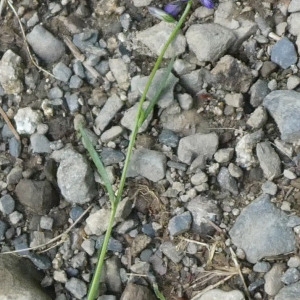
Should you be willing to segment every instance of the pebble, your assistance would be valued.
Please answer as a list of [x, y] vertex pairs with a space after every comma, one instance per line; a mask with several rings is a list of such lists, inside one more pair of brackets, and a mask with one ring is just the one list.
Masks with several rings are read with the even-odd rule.
[[9, 139], [9, 151], [10, 155], [11, 155], [16, 158], [18, 158], [21, 154], [22, 147], [20, 141], [19, 141], [14, 137], [13, 137]]
[[250, 103], [253, 107], [257, 107], [261, 105], [263, 103], [263, 99], [267, 96], [270, 91], [268, 87], [268, 82], [262, 79], [259, 79], [251, 86], [250, 91]]
[[[201, 62], [205, 61], [214, 62], [221, 58], [235, 41], [236, 37], [232, 30], [229, 29], [218, 24], [210, 23], [206, 24], [194, 24], [189, 27], [186, 33], [187, 44], [188, 44], [190, 50], [195, 53], [197, 59]], [[204, 43], [199, 43], [199, 41], [208, 41]]]
[[290, 15], [287, 19], [288, 26], [289, 30], [290, 33], [295, 36], [299, 36], [300, 34], [300, 12], [293, 12], [295, 13], [291, 13]]
[[183, 233], [189, 231], [192, 221], [192, 217], [190, 211], [189, 213], [188, 211], [176, 216], [175, 216], [171, 218], [168, 225], [168, 229], [170, 233], [170, 235], [174, 237]]
[[187, 164], [191, 163], [193, 158], [200, 155], [206, 158], [212, 158], [218, 147], [219, 142], [218, 137], [216, 133], [212, 133], [204, 134], [199, 133], [197, 134], [191, 135], [180, 139], [177, 152], [179, 160]]
[[271, 268], [271, 264], [267, 262], [257, 262], [253, 267], [253, 271], [256, 272], [260, 273], [264, 273], [268, 272]]
[[226, 94], [224, 99], [226, 104], [230, 106], [238, 108], [238, 107], [242, 107], [244, 104], [244, 98], [242, 94], [240, 93], [229, 93], [231, 94]]
[[282, 281], [281, 280], [282, 275], [286, 269], [285, 264], [281, 263], [275, 263], [272, 267], [270, 271], [267, 272], [264, 276], [265, 281], [265, 285], [264, 288], [266, 293], [270, 296], [275, 296], [284, 285]]
[[293, 268], [298, 268], [300, 265], [300, 257], [298, 256], [292, 256], [294, 257], [290, 257], [287, 263], [288, 267]]
[[60, 271], [55, 270], [53, 273], [53, 279], [58, 282], [62, 283], [66, 283], [68, 279], [67, 276], [66, 272], [63, 270], [58, 270]]
[[121, 58], [118, 58], [114, 59], [109, 59], [109, 66], [117, 82], [119, 87], [124, 90], [127, 90], [129, 86], [129, 76], [128, 67], [125, 63]]
[[[225, 89], [223, 90], [239, 93], [244, 93], [248, 91], [252, 83], [253, 77], [251, 70], [245, 65], [240, 61], [233, 57], [229, 55], [225, 55], [217, 62], [216, 66], [212, 69], [211, 73], [212, 77], [212, 81], [216, 88]], [[228, 76], [229, 73], [232, 76]]]
[[11, 214], [14, 210], [15, 206], [15, 201], [12, 197], [11, 195], [7, 194], [0, 198], [0, 211], [5, 215]]
[[219, 299], [226, 300], [245, 300], [245, 298], [242, 292], [237, 290], [229, 291], [223, 291], [220, 289], [213, 289], [209, 291], [208, 291], [203, 294], [199, 296], [197, 296], [197, 295], [193, 297], [193, 300], [221, 300]]
[[288, 179], [292, 180], [297, 178], [297, 177], [294, 172], [293, 172], [289, 170], [285, 169], [283, 173], [284, 177], [286, 177]]
[[251, 126], [252, 128], [257, 129], [261, 128], [267, 123], [268, 117], [265, 107], [260, 106], [256, 108], [247, 121], [247, 125]]
[[140, 300], [155, 300], [157, 299], [153, 293], [147, 286], [134, 284], [135, 283], [128, 282], [122, 294], [120, 299], [125, 300], [139, 299]]
[[135, 257], [141, 253], [151, 242], [152, 239], [148, 236], [144, 234], [138, 234], [134, 239], [131, 248], [131, 254], [134, 258]]
[[135, 177], [139, 175], [144, 177], [154, 182], [156, 182], [164, 178], [166, 174], [166, 157], [162, 152], [146, 149], [141, 148], [134, 151], [129, 167], [127, 177]]
[[39, 111], [33, 110], [29, 107], [24, 107], [26, 108], [19, 108], [14, 118], [16, 125], [16, 129], [19, 134], [26, 134], [30, 135], [34, 133], [38, 125], [41, 121], [41, 117], [42, 117], [41, 113]]
[[[121, 242], [111, 237], [109, 240], [108, 247], [107, 246], [108, 251], [117, 252], [121, 253], [123, 250], [123, 246]], [[101, 249], [102, 246], [104, 241], [104, 235], [102, 235], [96, 240], [95, 247], [97, 249]]]
[[281, 280], [284, 284], [289, 285], [294, 283], [300, 280], [300, 273], [298, 269], [296, 268], [288, 268], [286, 272], [282, 275]]
[[120, 126], [112, 126], [111, 128], [103, 132], [101, 136], [101, 141], [104, 143], [106, 143], [110, 141], [114, 140], [118, 137], [123, 133], [123, 128]]
[[53, 74], [57, 80], [64, 81], [62, 82], [67, 83], [70, 78], [72, 74], [72, 70], [68, 67], [62, 62], [58, 62], [53, 68]]
[[124, 102], [120, 99], [118, 95], [114, 94], [113, 95], [109, 97], [105, 103], [95, 121], [95, 125], [98, 130], [103, 131], [118, 112], [123, 106]]
[[56, 99], [58, 99], [63, 97], [63, 91], [58, 87], [55, 87], [51, 88], [48, 92], [48, 97], [53, 100]]
[[231, 176], [235, 178], [239, 178], [243, 176], [243, 172], [241, 168], [232, 163], [231, 162], [228, 166], [228, 170]]
[[214, 159], [219, 163], [224, 163], [229, 162], [232, 158], [234, 154], [234, 148], [226, 148], [222, 149], [219, 149], [214, 155]]
[[281, 161], [278, 155], [272, 147], [270, 143], [271, 142], [262, 142], [257, 144], [256, 149], [256, 153], [261, 167], [263, 171], [265, 176], [268, 180], [272, 180], [280, 176], [281, 174]]
[[81, 280], [74, 277], [72, 277], [66, 282], [65, 287], [72, 295], [78, 299], [82, 299], [87, 293], [87, 288], [86, 283]]
[[11, 224], [15, 225], [19, 223], [23, 218], [23, 214], [17, 211], [12, 212], [11, 214], [9, 214], [8, 218], [9, 216], [9, 222], [10, 220]]
[[170, 130], [164, 128], [159, 136], [159, 142], [165, 145], [173, 148], [177, 147], [179, 140], [179, 139], [178, 135], [174, 132]]
[[27, 208], [34, 213], [41, 215], [47, 214], [54, 206], [58, 205], [59, 197], [56, 191], [52, 186], [48, 180], [40, 181], [36, 181], [28, 179], [21, 179], [17, 185], [15, 191], [17, 197], [21, 204], [22, 204]]
[[293, 75], [291, 75], [287, 80], [287, 88], [288, 90], [292, 90], [296, 88], [300, 85], [300, 77]]
[[43, 60], [47, 63], [53, 63], [59, 60], [65, 53], [65, 49], [64, 45], [60, 40], [53, 36], [50, 32], [40, 25], [36, 25], [29, 34], [27, 34], [26, 38], [29, 44], [32, 48], [35, 53]]
[[[165, 22], [161, 22], [143, 31], [138, 32], [136, 36], [138, 40], [148, 47], [157, 57], [160, 53], [161, 49], [166, 42], [170, 35], [176, 25], [169, 23]], [[184, 36], [180, 32], [176, 38], [174, 42], [169, 46], [163, 58], [171, 58], [179, 55], [185, 52], [186, 44], [186, 40]]]
[[234, 195], [238, 195], [239, 193], [239, 191], [238, 186], [236, 181], [230, 174], [227, 167], [222, 167], [219, 172], [218, 177], [217, 175], [217, 180], [221, 188], [227, 190], [233, 194]]
[[277, 185], [274, 183], [270, 181], [267, 181], [263, 183], [262, 188], [263, 193], [269, 194], [270, 195], [275, 196], [277, 192]]
[[287, 224], [288, 227], [292, 227], [293, 228], [300, 225], [300, 217], [293, 215], [295, 216], [291, 216], [290, 215], [289, 220]]
[[179, 94], [177, 95], [178, 101], [180, 105], [180, 107], [184, 110], [190, 110], [193, 106], [193, 99], [191, 95], [186, 93], [182, 94]]
[[199, 185], [208, 181], [208, 177], [204, 172], [200, 171], [198, 172], [191, 177], [191, 183], [195, 186]]
[[18, 94], [22, 92], [24, 87], [23, 84], [23, 74], [24, 72], [21, 57], [17, 55], [9, 49], [3, 55], [0, 61], [0, 82], [6, 94]]
[[103, 148], [102, 152], [101, 153], [101, 158], [104, 165], [107, 166], [119, 163], [125, 159], [125, 156], [123, 152], [119, 150], [115, 150], [110, 148]]
[[165, 242], [164, 242], [160, 245], [160, 249], [173, 263], [177, 264], [181, 261], [184, 256], [184, 253], [177, 248], [172, 242], [168, 241]]
[[41, 134], [35, 133], [30, 136], [30, 141], [33, 154], [34, 153], [51, 153], [50, 143], [47, 137], [46, 136]]
[[88, 202], [94, 198], [97, 193], [92, 169], [84, 156], [75, 151], [71, 146], [62, 149], [54, 151], [51, 156], [56, 162], [59, 162], [59, 166], [57, 170], [57, 183], [62, 194], [65, 200], [73, 204], [80, 204]]
[[274, 300], [293, 300], [297, 299], [298, 296], [299, 298], [300, 288], [300, 282], [296, 282], [296, 283], [283, 287], [275, 297]]
[[91, 239], [86, 239], [82, 242], [81, 247], [88, 255], [92, 256], [94, 254], [95, 250], [95, 241]]
[[[81, 62], [77, 60], [76, 60], [73, 65], [73, 70], [76, 75], [81, 78], [84, 78], [85, 76], [85, 71], [83, 66]], [[104, 75], [106, 74], [101, 74]]]
[[288, 8], [288, 12], [290, 12], [291, 13], [300, 11], [300, 5], [299, 1], [295, 0], [291, 0], [291, 2], [289, 4]]
[[264, 100], [263, 104], [270, 114], [274, 119], [281, 133], [281, 139], [285, 142], [295, 142], [299, 140], [300, 136], [300, 124], [296, 121], [298, 116], [300, 112], [300, 102], [298, 101], [300, 93], [294, 91], [286, 90], [280, 90], [271, 92]]
[[11, 170], [8, 174], [6, 180], [7, 184], [9, 185], [13, 185], [18, 183], [22, 178], [22, 173], [23, 169], [19, 166], [18, 165], [11, 169]]
[[219, 224], [221, 219], [221, 213], [220, 209], [215, 201], [211, 199], [199, 195], [188, 202], [186, 207], [188, 211], [192, 214], [193, 219], [192, 226], [192, 230], [193, 232], [202, 236], [206, 236], [211, 235], [215, 232], [215, 228], [210, 225], [206, 220], [206, 219], [211, 221], [216, 224]]
[[46, 216], [42, 216], [40, 220], [40, 225], [41, 229], [50, 230], [52, 230], [53, 225], [54, 221], [53, 218]]
[[8, 124], [4, 124], [3, 128], [2, 126], [1, 134], [2, 138], [4, 141], [9, 140], [9, 139], [14, 137], [14, 134], [13, 133], [7, 125]]
[[283, 37], [281, 40], [277, 41], [275, 45], [272, 47], [271, 54], [271, 61], [277, 64], [284, 69], [286, 69], [297, 62], [298, 56], [297, 58], [297, 53], [294, 45], [287, 37]]
[[[291, 228], [287, 227], [288, 216], [279, 209], [276, 208], [274, 204], [270, 202], [270, 196], [266, 194], [263, 194], [246, 207], [237, 218], [235, 223], [229, 233], [233, 243], [238, 247], [245, 251], [247, 260], [252, 263], [255, 263], [264, 257], [278, 255], [294, 251], [295, 245], [295, 239], [294, 234]], [[268, 240], [273, 240], [275, 243], [269, 243]]]

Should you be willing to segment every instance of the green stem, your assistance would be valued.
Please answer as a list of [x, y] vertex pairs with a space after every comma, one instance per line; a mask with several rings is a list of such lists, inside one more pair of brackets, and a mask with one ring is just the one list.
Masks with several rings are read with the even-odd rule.
[[176, 37], [184, 22], [191, 8], [192, 4], [192, 0], [190, 0], [187, 4], [183, 13], [181, 17], [164, 46], [160, 54], [157, 59], [155, 64], [151, 72], [147, 83], [143, 93], [140, 99], [137, 113], [135, 125], [131, 135], [126, 157], [121, 177], [120, 184], [116, 198], [116, 204], [120, 201], [122, 196], [127, 174], [128, 169], [134, 146], [139, 128], [139, 120], [141, 116], [143, 109], [143, 105], [152, 82], [156, 73], [160, 66], [163, 59], [165, 53], [169, 46]]
[[113, 205], [111, 210], [109, 222], [108, 226], [103, 243], [101, 250], [99, 259], [98, 260], [96, 270], [95, 270], [91, 285], [90, 286], [87, 298], [87, 300], [94, 300], [97, 296], [98, 291], [99, 289], [100, 279], [103, 267], [104, 261], [106, 256], [108, 244], [111, 236], [112, 229], [114, 224], [116, 212], [117, 212], [117, 205]]

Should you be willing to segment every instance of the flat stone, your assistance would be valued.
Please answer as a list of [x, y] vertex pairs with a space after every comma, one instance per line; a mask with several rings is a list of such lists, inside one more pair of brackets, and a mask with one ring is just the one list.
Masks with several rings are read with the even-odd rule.
[[80, 204], [88, 202], [97, 194], [94, 178], [93, 171], [87, 161], [85, 157], [80, 154], [70, 147], [66, 147], [61, 150], [54, 151], [52, 154], [52, 158], [57, 162], [59, 162], [59, 166], [57, 172], [57, 182], [61, 192], [65, 199], [67, 201], [74, 204], [76, 203]]
[[139, 254], [150, 244], [152, 239], [148, 236], [144, 234], [138, 234], [134, 239], [131, 248], [131, 254], [134, 258], [135, 257]]
[[154, 295], [152, 291], [147, 287], [143, 285], [139, 285], [132, 283], [128, 282], [121, 296], [120, 300], [130, 300], [134, 299], [145, 300], [155, 300], [157, 299]]
[[287, 37], [283, 37], [281, 40], [277, 41], [275, 45], [272, 47], [271, 54], [271, 61], [277, 64], [284, 69], [286, 69], [297, 62], [298, 56], [297, 58], [297, 53], [294, 45]]
[[129, 76], [128, 67], [122, 59], [123, 58], [118, 58], [114, 59], [109, 59], [109, 66], [120, 88], [127, 90], [129, 86]]
[[181, 108], [184, 110], [188, 110], [192, 108], [193, 106], [193, 98], [190, 94], [186, 93], [182, 93], [184, 94], [178, 94], [177, 97], [179, 103]]
[[221, 300], [219, 299], [226, 300], [245, 300], [245, 298], [242, 292], [237, 290], [229, 291], [226, 292], [221, 290], [222, 289], [213, 289], [209, 291], [204, 293], [203, 295], [197, 296], [197, 295], [193, 297], [193, 300]]
[[226, 148], [222, 149], [219, 149], [214, 155], [214, 159], [219, 163], [224, 163], [229, 162], [232, 158], [234, 154], [234, 148]]
[[264, 107], [265, 107], [274, 119], [281, 133], [281, 139], [286, 142], [297, 142], [300, 137], [300, 124], [297, 120], [297, 116], [299, 115], [300, 111], [300, 93], [295, 91], [285, 90], [278, 90], [272, 92], [266, 96], [263, 102]]
[[40, 283], [43, 275], [37, 271], [33, 264], [27, 259], [11, 254], [8, 254], [0, 256], [0, 272], [1, 282], [0, 299], [25, 299], [46, 300], [50, 300], [51, 298], [46, 291], [45, 291], [40, 287]]
[[187, 137], [180, 139], [177, 153], [179, 160], [187, 164], [190, 164], [194, 158], [201, 155], [207, 158], [212, 158], [218, 147], [218, 137], [216, 133], [212, 133], [204, 134], [199, 133], [197, 134], [191, 135]]
[[41, 122], [41, 118], [42, 116], [40, 112], [38, 111], [33, 110], [29, 107], [24, 107], [26, 108], [19, 108], [17, 113], [14, 117], [15, 123], [16, 121], [16, 128], [19, 134], [33, 134], [36, 129], [38, 124]]
[[69, 109], [71, 113], [75, 113], [76, 112], [79, 110], [79, 97], [78, 92], [70, 94], [69, 92], [65, 94], [65, 98]]
[[18, 157], [21, 155], [22, 145], [21, 147], [21, 142], [14, 137], [13, 137], [9, 139], [9, 152], [11, 156], [12, 154], [12, 156], [17, 158]]
[[72, 74], [72, 70], [68, 67], [62, 62], [58, 62], [53, 68], [53, 74], [56, 78], [57, 79], [66, 83], [70, 78]]
[[87, 293], [87, 287], [85, 282], [81, 280], [74, 277], [73, 277], [67, 281], [65, 285], [65, 288], [74, 296], [78, 299], [82, 299]]
[[30, 141], [33, 153], [51, 153], [52, 151], [50, 147], [50, 142], [46, 136], [41, 134], [35, 133], [30, 136]]
[[298, 281], [299, 281], [300, 277], [300, 273], [298, 269], [294, 267], [295, 268], [290, 268], [282, 275], [281, 280], [284, 284], [289, 285], [294, 283]]
[[299, 298], [300, 288], [300, 282], [296, 282], [296, 283], [283, 287], [275, 297], [274, 300], [293, 300], [297, 299], [298, 296]]
[[160, 135], [159, 136], [159, 142], [170, 147], [174, 147], [173, 148], [177, 147], [179, 140], [179, 138], [177, 134], [172, 131], [167, 129], [163, 129]]
[[41, 181], [37, 181], [26, 179], [22, 179], [17, 185], [15, 191], [17, 197], [21, 204], [22, 204], [28, 209], [34, 213], [42, 215], [47, 214], [53, 207], [58, 205], [59, 201], [59, 197], [56, 191], [52, 186], [48, 180]]
[[264, 80], [260, 79], [259, 79], [251, 86], [250, 91], [250, 103], [253, 107], [257, 107], [263, 103], [263, 99], [268, 95], [270, 91], [268, 87], [268, 82]]
[[166, 169], [166, 156], [162, 153], [157, 151], [141, 148], [143, 149], [138, 149], [133, 153], [128, 172], [128, 177], [135, 177], [139, 175], [144, 177], [152, 181], [157, 182], [165, 177]]
[[288, 12], [293, 13], [291, 12], [296, 12], [300, 11], [300, 2], [296, 0], [291, 0], [291, 2], [289, 4], [288, 8]]
[[265, 284], [264, 288], [266, 293], [270, 296], [275, 296], [284, 285], [282, 281], [281, 280], [282, 275], [284, 272], [286, 268], [285, 264], [281, 263], [276, 263], [272, 266], [271, 270], [266, 273], [264, 277], [265, 281]]
[[[250, 69], [240, 61], [236, 59], [229, 55], [224, 55], [218, 62], [211, 72], [212, 76], [213, 76], [212, 80], [216, 87], [217, 88], [224, 89], [228, 91], [239, 93], [246, 93], [249, 89], [253, 79], [253, 76]], [[232, 76], [228, 76], [229, 73]]]
[[289, 31], [292, 35], [297, 36], [299, 36], [300, 34], [300, 12], [295, 12], [293, 13], [289, 14], [291, 15], [287, 18], [288, 28], [289, 26]]
[[[274, 205], [274, 204], [270, 202], [270, 196], [266, 194], [263, 194], [245, 208], [238, 217], [235, 223], [229, 233], [234, 244], [245, 251], [246, 258], [249, 262], [254, 263], [265, 257], [274, 256], [291, 252], [295, 250], [295, 237], [292, 229], [287, 226], [288, 216]], [[275, 243], [268, 243], [271, 239]]]
[[271, 268], [271, 267], [270, 263], [266, 262], [257, 262], [253, 267], [253, 271], [256, 272], [263, 273], [268, 272]]
[[269, 194], [273, 196], [276, 195], [277, 191], [277, 185], [274, 183], [270, 181], [267, 181], [263, 183], [262, 187], [262, 191], [267, 194]]
[[281, 174], [281, 161], [278, 155], [272, 147], [270, 143], [268, 142], [262, 142], [257, 144], [256, 149], [256, 153], [261, 167], [263, 171], [265, 176], [268, 180], [272, 180], [275, 178], [279, 177]]
[[191, 178], [191, 183], [195, 186], [197, 186], [204, 183], [208, 181], [208, 177], [205, 172], [201, 171], [198, 171], [198, 172], [194, 174]]
[[[161, 51], [170, 35], [174, 29], [174, 27], [177, 25], [165, 22], [161, 22], [143, 31], [137, 33], [136, 38], [149, 48], [152, 52], [158, 56], [160, 55]], [[171, 58], [179, 55], [185, 52], [186, 44], [186, 40], [182, 33], [179, 33], [174, 41], [171, 43], [164, 56], [164, 58]]]
[[[208, 61], [213, 62], [217, 61], [220, 57], [226, 53], [226, 52], [235, 41], [236, 37], [233, 32], [229, 29], [218, 24], [211, 23], [207, 24], [194, 24], [189, 27], [186, 33], [186, 37], [189, 48], [194, 52], [196, 56], [199, 61]], [[204, 43], [199, 43], [199, 41], [207, 41]]]
[[244, 104], [244, 98], [242, 94], [240, 93], [229, 93], [227, 94], [226, 94], [224, 99], [226, 104], [230, 106], [237, 107], [242, 107]]
[[15, 207], [15, 200], [10, 196], [12, 195], [6, 194], [0, 198], [0, 211], [5, 215], [7, 215], [13, 212]]
[[210, 199], [203, 196], [197, 196], [188, 202], [187, 207], [186, 205], [187, 210], [191, 212], [193, 218], [192, 227], [193, 232], [202, 236], [213, 235], [215, 228], [211, 226], [209, 222], [206, 221], [206, 219], [211, 221], [214, 223], [219, 224], [221, 220], [221, 212], [215, 200]]
[[123, 106], [124, 104], [122, 100], [115, 94], [112, 95], [112, 96], [108, 98], [100, 112], [95, 121], [95, 125], [98, 130], [103, 131], [114, 117], [117, 113]]
[[107, 166], [119, 163], [125, 159], [125, 156], [123, 152], [119, 150], [117, 150], [110, 148], [103, 148], [103, 149], [100, 156], [104, 165]]
[[101, 141], [104, 143], [106, 143], [112, 140], [114, 140], [123, 133], [123, 128], [120, 126], [114, 126], [109, 129], [103, 132], [101, 136]]
[[53, 218], [46, 216], [42, 216], [40, 220], [40, 225], [41, 229], [50, 230], [52, 230], [53, 225], [54, 221]]
[[192, 221], [191, 213], [189, 212], [185, 212], [181, 214], [173, 217], [173, 218], [170, 219], [168, 226], [169, 231], [171, 236], [176, 236], [188, 231], [190, 228]]
[[15, 211], [8, 216], [9, 218], [10, 223], [14, 225], [17, 225], [23, 218], [23, 214], [17, 211]]
[[55, 37], [47, 30], [40, 25], [36, 25], [29, 34], [27, 34], [26, 38], [29, 44], [32, 48], [35, 53], [43, 60], [47, 63], [51, 63], [55, 62], [61, 58], [65, 53], [65, 49], [64, 45], [60, 40]]
[[252, 128], [257, 129], [261, 128], [267, 123], [268, 117], [265, 107], [260, 106], [256, 108], [247, 121], [247, 125], [251, 126]]
[[118, 294], [122, 292], [122, 284], [120, 276], [120, 270], [121, 266], [119, 258], [115, 256], [112, 257], [107, 259], [104, 266], [105, 272], [104, 271], [105, 277], [105, 283], [107, 286], [108, 290], [112, 292], [112, 293], [116, 293]]
[[160, 246], [160, 250], [174, 263], [177, 264], [181, 261], [184, 256], [184, 252], [180, 251], [172, 242], [168, 241], [167, 242], [163, 242]]
[[69, 83], [70, 88], [73, 89], [77, 89], [81, 87], [83, 83], [83, 80], [78, 76], [76, 75], [72, 75], [74, 76], [71, 76]]
[[231, 176], [227, 168], [226, 167], [222, 167], [219, 172], [218, 177], [217, 175], [217, 180], [221, 188], [227, 190], [233, 194], [234, 195], [238, 195], [239, 193], [239, 192], [236, 180]]

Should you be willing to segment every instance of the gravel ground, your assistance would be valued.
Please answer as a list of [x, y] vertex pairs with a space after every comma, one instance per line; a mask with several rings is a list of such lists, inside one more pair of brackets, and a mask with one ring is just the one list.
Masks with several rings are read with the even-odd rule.
[[[97, 300], [133, 299], [146, 300], [156, 299], [153, 288], [155, 282], [167, 300], [259, 299], [290, 300], [300, 299], [300, 260], [298, 243], [300, 232], [300, 125], [299, 121], [300, 109], [300, 0], [284, 0], [246, 1], [220, 0], [212, 11], [196, 3], [183, 29], [166, 53], [163, 63], [147, 96], [148, 101], [154, 96], [170, 57], [176, 56], [172, 74], [156, 107], [140, 130], [130, 166], [124, 196], [117, 214], [101, 284], [101, 293]], [[33, 0], [14, 2], [14, 8], [24, 29], [24, 36], [12, 8], [7, 4], [2, 11], [0, 37], [0, 90], [2, 114], [0, 121], [1, 138], [0, 147], [0, 299], [85, 299], [108, 224], [110, 205], [104, 189], [77, 132], [78, 124], [84, 120], [90, 138], [102, 158], [113, 187], [117, 190], [139, 99], [156, 58], [174, 25], [158, 21], [148, 13], [147, 6], [162, 7], [168, 1], [146, 0], [65, 0], [41, 3]], [[33, 58], [44, 71], [35, 67]], [[27, 53], [27, 42], [33, 57]]]

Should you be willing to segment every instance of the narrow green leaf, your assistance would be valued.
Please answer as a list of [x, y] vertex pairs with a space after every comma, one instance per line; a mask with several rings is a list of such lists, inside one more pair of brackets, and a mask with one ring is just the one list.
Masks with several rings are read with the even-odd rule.
[[114, 204], [115, 198], [115, 197], [112, 186], [109, 179], [107, 172], [98, 154], [92, 144], [82, 125], [81, 124], [79, 128], [83, 141], [83, 143], [85, 147], [89, 153], [94, 163], [97, 168], [97, 170], [103, 181], [108, 193], [111, 203]]
[[143, 114], [142, 114], [140, 119], [139, 120], [139, 126], [142, 126], [143, 123], [147, 118], [153, 109], [160, 97], [163, 91], [167, 86], [169, 82], [168, 83], [169, 76], [172, 70], [175, 60], [176, 57], [173, 57], [170, 61], [168, 65], [166, 70], [164, 72], [163, 77], [159, 86], [154, 97], [151, 100], [148, 106]]
[[166, 299], [162, 293], [160, 292], [156, 283], [155, 284], [154, 282], [152, 286], [154, 291], [157, 298], [161, 300], [166, 300]]

